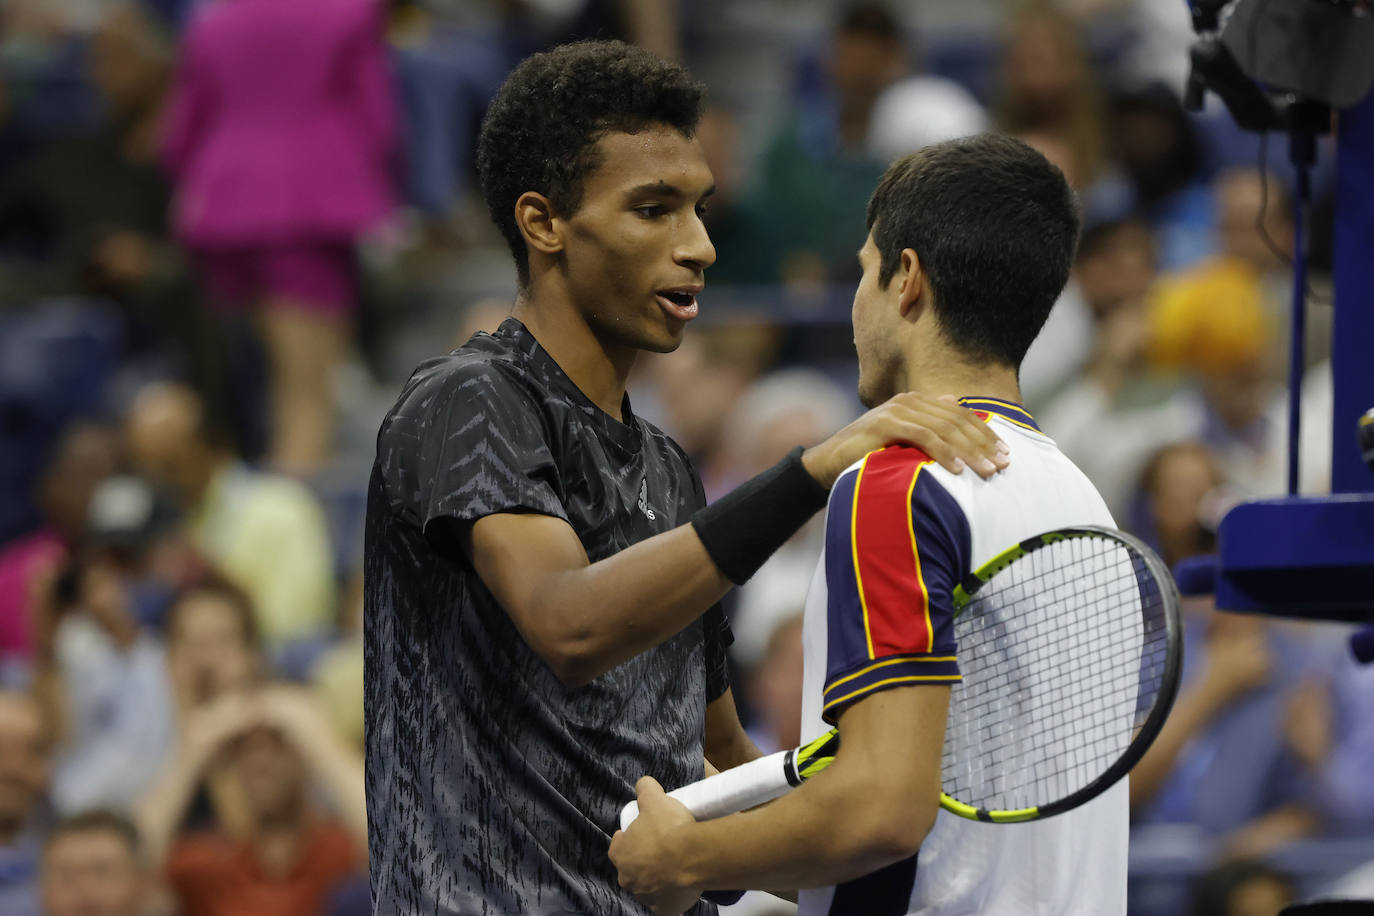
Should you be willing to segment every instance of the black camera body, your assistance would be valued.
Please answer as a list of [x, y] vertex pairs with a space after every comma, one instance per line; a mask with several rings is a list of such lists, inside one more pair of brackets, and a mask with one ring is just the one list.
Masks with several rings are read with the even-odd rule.
[[1369, 95], [1374, 86], [1374, 5], [1368, 0], [1190, 0], [1194, 29], [1201, 36], [1190, 51], [1192, 67], [1184, 103], [1191, 110], [1201, 110], [1205, 91], [1213, 91], [1223, 100], [1241, 127], [1253, 131], [1282, 130], [1322, 133], [1329, 129], [1329, 109], [1351, 107]]

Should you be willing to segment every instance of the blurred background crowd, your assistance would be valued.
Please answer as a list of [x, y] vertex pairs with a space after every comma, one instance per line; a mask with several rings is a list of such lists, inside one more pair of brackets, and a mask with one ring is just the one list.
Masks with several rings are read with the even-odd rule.
[[[1022, 371], [1026, 407], [1102, 490], [1120, 524], [1151, 541], [1171, 563], [1212, 550], [1216, 522], [1235, 501], [1284, 489], [1288, 295], [1295, 218], [1281, 140], [1269, 151], [1219, 109], [1190, 116], [1179, 103], [1190, 33], [1184, 0], [891, 0], [887, 4], [789, 0], [0, 0], [0, 914], [346, 914], [368, 912], [362, 768], [361, 528], [377, 423], [415, 364], [501, 322], [514, 295], [514, 269], [474, 187], [473, 146], [486, 102], [523, 55], [574, 37], [624, 37], [684, 63], [710, 87], [710, 107], [699, 133], [718, 185], [707, 219], [717, 251], [698, 319], [677, 353], [643, 358], [631, 388], [635, 409], [678, 438], [716, 495], [858, 414], [848, 311], [868, 195], [888, 161], [926, 143], [993, 129], [1022, 137], [1060, 166], [1081, 197], [1086, 224], [1073, 278]], [[1132, 777], [1131, 914], [1271, 915], [1296, 894], [1374, 886], [1374, 675], [1347, 662], [1339, 628], [1225, 615], [1196, 600], [1187, 606], [1187, 679], [1166, 731]], [[758, 744], [767, 751], [799, 740], [802, 600], [820, 545], [807, 528], [732, 599], [736, 696]], [[1331, 149], [1324, 149], [1310, 225], [1314, 270], [1304, 392], [1303, 489], [1324, 491], [1329, 458]], [[734, 912], [787, 912], [748, 897]]]

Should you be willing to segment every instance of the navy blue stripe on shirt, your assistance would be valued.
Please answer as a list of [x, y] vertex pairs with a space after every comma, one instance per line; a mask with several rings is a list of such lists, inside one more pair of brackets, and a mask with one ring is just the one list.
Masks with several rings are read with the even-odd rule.
[[855, 494], [859, 477], [859, 469], [842, 475], [833, 487], [826, 519], [825, 556], [828, 615], [827, 651], [828, 659], [869, 660], [867, 640], [853, 557], [851, 526]]
[[973, 410], [988, 413], [996, 414], [1012, 422], [1016, 425], [1033, 430], [1037, 432], [1042, 432], [1032, 415], [1019, 404], [1001, 399], [984, 397], [960, 397], [959, 403]]
[[892, 656], [860, 666], [854, 672], [840, 672], [838, 676], [828, 682], [824, 692], [823, 718], [834, 725], [831, 707], [840, 708], [862, 695], [892, 686], [928, 683], [953, 683], [959, 681], [961, 677], [956, 657], [952, 653], [948, 655], [924, 655]]
[[903, 916], [907, 914], [917, 870], [917, 854], [909, 858], [837, 886], [828, 912], [829, 916]]

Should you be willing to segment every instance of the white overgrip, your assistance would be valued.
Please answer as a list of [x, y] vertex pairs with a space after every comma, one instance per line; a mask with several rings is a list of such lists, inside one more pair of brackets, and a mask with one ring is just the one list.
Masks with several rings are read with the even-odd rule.
[[[785, 762], [788, 751], [779, 751], [673, 790], [668, 795], [684, 804], [697, 820], [713, 819], [761, 805], [786, 793], [790, 788], [785, 772]], [[639, 816], [638, 801], [632, 800], [621, 809], [620, 828], [625, 829]]]

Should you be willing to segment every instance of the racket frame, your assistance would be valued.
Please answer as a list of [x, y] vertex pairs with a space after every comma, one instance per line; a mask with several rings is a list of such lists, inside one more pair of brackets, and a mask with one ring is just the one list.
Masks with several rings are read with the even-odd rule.
[[1054, 543], [1081, 538], [1115, 541], [1130, 550], [1144, 565], [1159, 587], [1164, 612], [1167, 650], [1160, 692], [1145, 721], [1121, 756], [1101, 774], [1084, 786], [1061, 799], [1043, 806], [1008, 810], [980, 808], [960, 801], [941, 791], [940, 806], [951, 813], [967, 819], [993, 823], [1018, 823], [1046, 818], [1077, 808], [1101, 794], [1126, 775], [1145, 753], [1162, 728], [1177, 696], [1183, 662], [1183, 646], [1179, 596], [1173, 577], [1161, 558], [1143, 541], [1122, 531], [1097, 526], [1083, 525], [1056, 529], [1024, 540], [998, 554], [963, 579], [952, 591], [956, 620], [980, 589], [996, 575], [1017, 560]]

